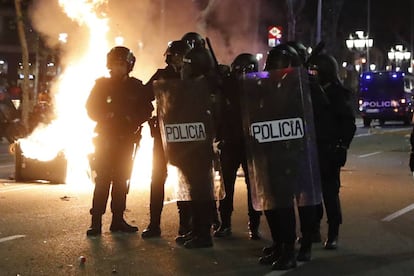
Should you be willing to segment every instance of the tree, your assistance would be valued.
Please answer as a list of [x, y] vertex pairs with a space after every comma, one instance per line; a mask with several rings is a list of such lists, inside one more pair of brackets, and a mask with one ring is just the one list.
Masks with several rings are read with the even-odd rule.
[[322, 39], [325, 43], [325, 48], [327, 52], [332, 54], [335, 56], [339, 56], [339, 50], [342, 48], [338, 46], [344, 41], [337, 41], [338, 38], [337, 33], [338, 26], [338, 22], [344, 2], [344, 0], [322, 0]]
[[305, 5], [305, 0], [287, 0], [287, 4], [288, 14], [287, 18], [288, 30], [288, 36], [287, 36], [289, 41], [292, 41], [296, 39], [296, 19], [298, 15], [299, 14], [300, 14]]
[[30, 91], [29, 86], [29, 52], [28, 47], [25, 30], [25, 26], [24, 17], [22, 11], [22, 0], [14, 0], [16, 12], [17, 28], [20, 42], [22, 51], [22, 56], [23, 76], [24, 74], [22, 89], [22, 121], [25, 128], [28, 129], [28, 120], [31, 107]]

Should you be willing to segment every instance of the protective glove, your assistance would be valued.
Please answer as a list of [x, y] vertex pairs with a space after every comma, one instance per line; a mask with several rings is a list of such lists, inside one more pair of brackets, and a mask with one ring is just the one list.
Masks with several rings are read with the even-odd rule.
[[345, 165], [347, 158], [347, 148], [346, 148], [342, 146], [337, 146], [335, 149], [335, 159], [338, 165], [342, 167]]
[[414, 152], [411, 152], [410, 155], [409, 166], [411, 171], [414, 172]]

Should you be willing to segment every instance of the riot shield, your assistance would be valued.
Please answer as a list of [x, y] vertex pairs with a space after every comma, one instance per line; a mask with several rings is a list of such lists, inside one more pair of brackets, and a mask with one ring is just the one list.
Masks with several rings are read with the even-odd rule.
[[213, 148], [213, 143], [215, 135], [213, 99], [206, 78], [194, 80], [159, 80], [154, 82], [154, 90], [157, 103], [157, 112], [164, 149], [168, 162], [177, 169], [178, 178], [174, 198], [181, 201], [196, 200], [205, 200], [220, 199], [224, 197], [221, 181], [215, 181], [214, 165], [215, 155]]
[[321, 202], [321, 194], [319, 168], [317, 155], [313, 117], [312, 104], [310, 95], [307, 72], [300, 68], [289, 68], [269, 72], [249, 73], [242, 80], [242, 96], [241, 101], [243, 126], [247, 144], [246, 149], [252, 193], [252, 200], [255, 210], [267, 210], [276, 208], [291, 207], [295, 198], [299, 206], [314, 205]]

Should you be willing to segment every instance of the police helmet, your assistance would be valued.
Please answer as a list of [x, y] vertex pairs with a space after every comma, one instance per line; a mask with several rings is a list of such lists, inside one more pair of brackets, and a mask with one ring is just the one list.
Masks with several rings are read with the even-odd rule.
[[305, 63], [308, 57], [308, 53], [306, 48], [302, 43], [295, 41], [289, 41], [285, 43], [290, 46], [296, 50], [301, 60], [302, 64], [306, 64]]
[[185, 56], [191, 49], [189, 45], [184, 41], [180, 40], [176, 40], [178, 41], [172, 41], [168, 43], [168, 46], [166, 50], [165, 55], [178, 55]]
[[264, 70], [266, 71], [291, 67], [295, 67], [300, 66], [301, 62], [300, 63], [300, 58], [296, 50], [292, 47], [288, 45], [284, 44], [279, 44], [271, 49], [268, 53], [265, 64]]
[[131, 50], [123, 46], [117, 46], [113, 48], [108, 52], [107, 57], [107, 68], [111, 70], [116, 63], [119, 62], [124, 62], [126, 63], [128, 67], [127, 66], [128, 73], [131, 72], [134, 66], [136, 59]]
[[258, 61], [255, 56], [249, 53], [242, 53], [237, 56], [234, 60], [231, 65], [231, 72], [234, 74], [239, 75], [245, 73], [253, 72], [257, 72], [258, 70]]
[[182, 76], [184, 79], [189, 78], [195, 78], [199, 76], [208, 74], [214, 67], [214, 62], [211, 55], [207, 49], [203, 48], [194, 48], [188, 52], [185, 56], [183, 60], [184, 62], [182, 70]]
[[202, 36], [198, 33], [194, 32], [189, 32], [185, 34], [184, 35], [181, 39], [183, 41], [187, 42], [188, 46], [189, 44], [191, 48], [200, 47], [205, 47], [205, 41]]
[[314, 70], [317, 72], [317, 76], [321, 83], [324, 84], [330, 82], [334, 82], [339, 80], [338, 76], [339, 70], [338, 64], [336, 60], [332, 55], [326, 54], [319, 54], [317, 55], [312, 57], [309, 61], [309, 70]]

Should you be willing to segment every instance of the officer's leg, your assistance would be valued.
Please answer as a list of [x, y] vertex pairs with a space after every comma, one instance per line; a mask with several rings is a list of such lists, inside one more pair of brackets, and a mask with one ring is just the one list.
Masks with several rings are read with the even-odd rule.
[[190, 221], [192, 220], [191, 203], [190, 201], [177, 201], [177, 205], [179, 216], [179, 226], [178, 235], [180, 236], [185, 235], [190, 232], [191, 232], [192, 227], [191, 226], [192, 222]]
[[325, 249], [336, 249], [338, 240], [339, 228], [340, 224], [342, 224], [342, 214], [341, 210], [339, 194], [340, 184], [340, 167], [334, 166], [333, 165], [330, 176], [331, 182], [325, 186], [323, 195], [324, 201], [328, 222], [328, 237], [325, 243]]
[[279, 222], [280, 220], [278, 211], [275, 209], [270, 210], [265, 210], [264, 212], [268, 226], [269, 228], [273, 243], [271, 247], [264, 248], [263, 252], [263, 256], [259, 260], [259, 264], [270, 265], [277, 260], [281, 256], [283, 247], [283, 243], [281, 229]]
[[113, 216], [112, 218], [112, 222], [110, 227], [110, 231], [115, 232], [119, 231], [122, 232], [138, 232], [138, 227], [129, 225], [123, 218], [124, 212], [126, 208], [126, 198], [128, 191], [128, 181], [130, 177], [132, 169], [133, 161], [131, 160], [132, 146], [130, 147], [120, 148], [118, 158], [113, 162], [114, 170], [112, 187], [111, 198], [111, 208]]
[[96, 148], [96, 152], [90, 161], [91, 168], [95, 171], [96, 175], [94, 180], [95, 184], [92, 203], [92, 208], [90, 209], [90, 213], [92, 216], [92, 220], [90, 228], [86, 231], [88, 236], [95, 236], [101, 234], [102, 220], [102, 215], [105, 213], [111, 184], [110, 173], [110, 165], [107, 161], [106, 147], [101, 144], [105, 143], [97, 139], [95, 141]]
[[161, 215], [163, 206], [164, 196], [164, 186], [167, 175], [167, 164], [163, 150], [161, 136], [159, 135], [154, 135], [153, 159], [152, 176], [150, 194], [150, 222], [147, 228], [142, 231], [142, 237], [145, 238], [159, 237], [161, 233], [160, 224]]
[[221, 226], [218, 230], [214, 232], [214, 237], [225, 237], [231, 235], [231, 216], [233, 211], [234, 189], [237, 171], [239, 163], [235, 158], [234, 153], [230, 150], [224, 148], [221, 153], [220, 160], [221, 161], [222, 173], [225, 191], [225, 197], [219, 201], [219, 209], [221, 222]]
[[259, 231], [260, 222], [260, 218], [262, 214], [262, 212], [260, 211], [256, 211], [253, 207], [251, 190], [251, 186], [248, 171], [247, 162], [245, 159], [241, 162], [244, 173], [247, 190], [247, 199], [249, 223], [248, 222], [249, 234], [250, 239], [255, 240], [260, 240], [261, 238]]
[[191, 201], [177, 201], [177, 204], [179, 216], [179, 226], [178, 235], [175, 239], [176, 243], [180, 245], [184, 245], [184, 243], [188, 241], [193, 237], [193, 233], [192, 229], [193, 205]]
[[90, 214], [92, 215], [92, 220], [90, 228], [86, 231], [88, 236], [95, 236], [101, 234], [102, 220], [102, 216], [105, 212], [110, 188], [111, 182], [108, 176], [103, 175], [103, 173], [98, 170], [97, 172], [97, 176], [95, 179], [95, 186], [93, 195], [92, 206], [90, 210]]
[[212, 211], [211, 207], [212, 203], [211, 200], [196, 200], [191, 202], [193, 214], [192, 220], [193, 222], [193, 231], [192, 238], [184, 243], [184, 247], [189, 249], [196, 248], [201, 248], [212, 247], [213, 243], [210, 230], [211, 230], [211, 223]]
[[311, 206], [302, 206], [298, 207], [302, 237], [301, 241], [301, 245], [297, 259], [299, 261], [311, 261], [312, 236], [314, 232], [315, 221], [317, 206], [315, 205]]
[[272, 270], [287, 270], [293, 268], [297, 266], [296, 262], [295, 251], [294, 247], [296, 238], [296, 220], [295, 216], [294, 207], [289, 207], [276, 209], [278, 221], [277, 223], [280, 228], [280, 233], [283, 246], [281, 255], [272, 265]]

